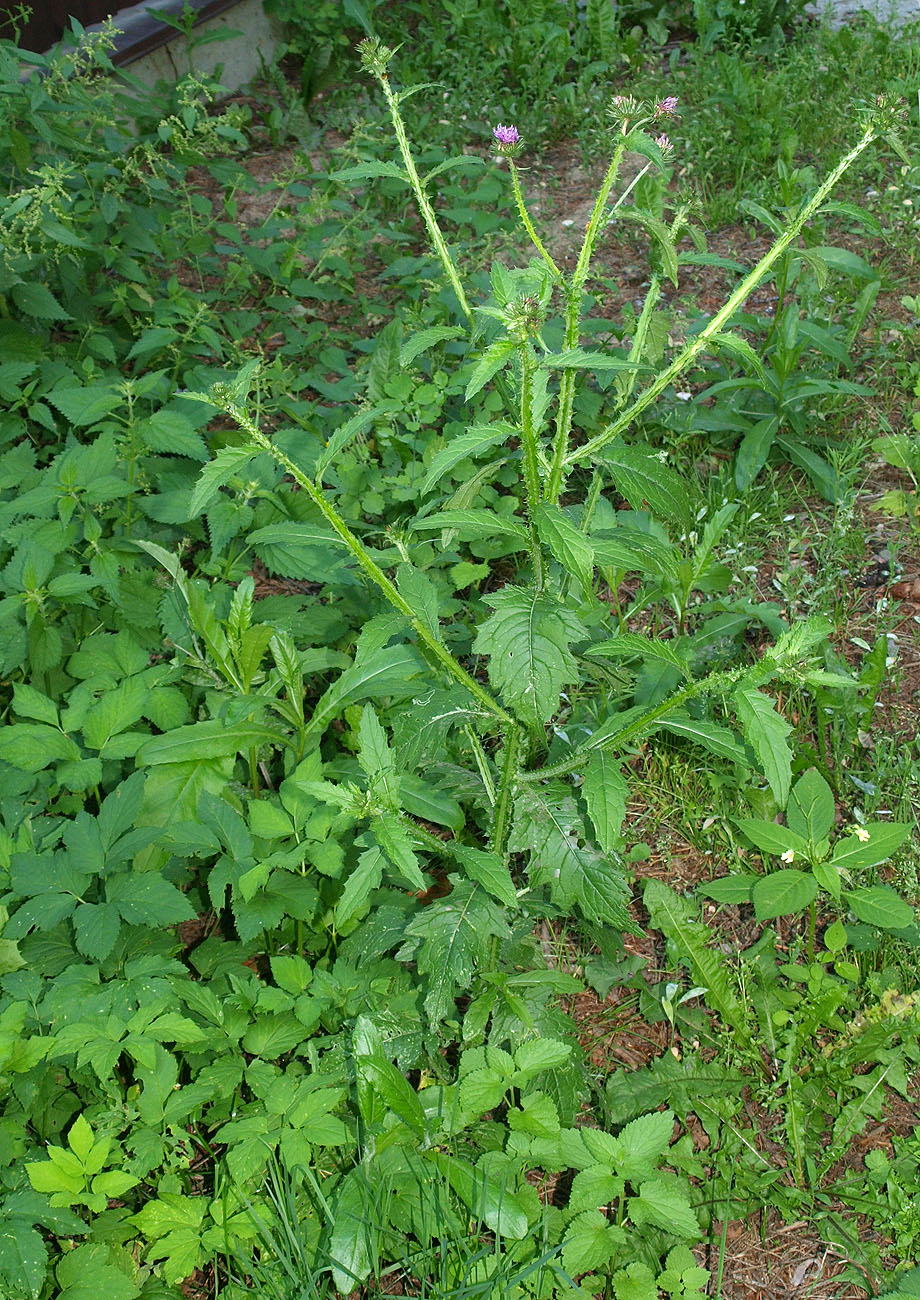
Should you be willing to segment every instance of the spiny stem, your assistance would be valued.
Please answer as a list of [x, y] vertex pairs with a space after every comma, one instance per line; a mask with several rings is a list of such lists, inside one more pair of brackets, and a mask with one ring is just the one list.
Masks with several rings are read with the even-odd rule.
[[861, 140], [838, 164], [768, 252], [729, 297], [723, 306], [693, 340], [621, 416], [600, 434], [566, 456], [565, 465], [591, 458], [606, 445], [618, 437], [687, 367], [734, 314], [823, 203], [842, 176], [875, 138], [875, 130], [869, 126]]
[[283, 467], [307, 494], [365, 572], [377, 586], [391, 605], [404, 615], [428, 652], [446, 671], [495, 717], [507, 725], [514, 725], [514, 720], [479, 682], [471, 676], [436, 637], [375, 561], [359, 539], [354, 535], [322, 492], [296, 464], [271, 442], [242, 408], [231, 402], [224, 402], [224, 408], [256, 445], [269, 454]]
[[472, 322], [472, 312], [449, 251], [438, 224], [437, 219], [416, 168], [396, 97], [386, 75], [382, 74], [377, 76], [383, 89], [393, 123], [401, 155], [422, 216], [433, 244], [456, 295], [461, 308], [468, 321]]
[[518, 348], [521, 370], [520, 399], [520, 414], [521, 444], [527, 505], [530, 551], [536, 592], [543, 589], [543, 562], [541, 548], [535, 525], [535, 512], [540, 502], [541, 494], [537, 441], [532, 415], [534, 355], [531, 344], [525, 342]]
[[580, 770], [594, 751], [615, 745], [619, 747], [643, 733], [647, 728], [694, 697], [708, 692], [717, 693], [736, 682], [746, 669], [736, 669], [713, 675], [698, 682], [694, 682], [656, 706], [645, 711], [639, 716], [608, 737], [602, 736], [599, 741], [593, 738], [582, 745], [566, 759], [543, 768], [518, 772], [517, 780], [524, 784], [564, 775]]
[[509, 158], [510, 171], [514, 193], [520, 217], [531, 240], [546, 264], [557, 283], [563, 283], [563, 277], [562, 273], [540, 239], [535, 229], [525, 202], [520, 182], [519, 171], [513, 159]]
[[506, 849], [514, 791], [519, 770], [522, 733], [521, 728], [515, 724], [505, 729], [504, 742], [504, 752], [499, 784], [498, 797], [494, 812], [491, 839], [491, 848], [504, 859], [508, 855]]

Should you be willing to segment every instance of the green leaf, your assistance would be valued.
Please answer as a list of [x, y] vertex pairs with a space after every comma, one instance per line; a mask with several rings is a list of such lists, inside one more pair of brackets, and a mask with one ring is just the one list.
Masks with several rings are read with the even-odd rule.
[[409, 178], [405, 171], [393, 163], [382, 161], [371, 161], [355, 165], [330, 173], [330, 180], [344, 182], [351, 182], [372, 179], [393, 179], [398, 180], [405, 184], [409, 184]]
[[590, 589], [593, 577], [594, 561], [593, 547], [588, 539], [558, 505], [544, 501], [538, 505], [532, 514], [539, 538], [565, 570], [577, 578], [585, 590]]
[[766, 462], [780, 422], [779, 416], [770, 416], [756, 422], [743, 436], [736, 457], [734, 474], [736, 487], [742, 491], [752, 483]]
[[752, 889], [752, 900], [758, 921], [773, 919], [780, 916], [802, 912], [814, 901], [818, 893], [818, 885], [812, 873], [784, 868], [759, 879]]
[[469, 402], [493, 377], [505, 364], [515, 352], [518, 345], [513, 339], [502, 338], [493, 342], [476, 362], [465, 392], [465, 401]]
[[618, 1135], [617, 1141], [623, 1152], [623, 1156], [615, 1165], [616, 1172], [634, 1184], [652, 1175], [669, 1147], [674, 1133], [674, 1113], [670, 1109], [641, 1116], [627, 1124]]
[[491, 937], [505, 940], [510, 934], [501, 910], [477, 884], [451, 876], [452, 890], [448, 896], [420, 909], [410, 920], [405, 931], [407, 944], [399, 955], [401, 959], [413, 954], [420, 974], [427, 977], [426, 1011], [432, 1024], [441, 1026], [444, 1020], [456, 1015], [454, 1000], [458, 993], [468, 991], [477, 969], [481, 968], [488, 958]]
[[779, 857], [791, 850], [798, 856], [804, 856], [808, 849], [808, 841], [790, 829], [772, 822], [754, 818], [734, 818], [734, 823], [754, 846], [763, 852]]
[[13, 683], [13, 709], [21, 717], [34, 719], [58, 729], [59, 723], [57, 707], [51, 699], [33, 687], [23, 683]]
[[581, 853], [581, 870], [576, 881], [576, 893], [582, 914], [590, 922], [605, 926], [612, 926], [619, 930], [636, 932], [636, 928], [628, 913], [630, 894], [624, 876], [609, 859], [593, 853]]
[[673, 1180], [656, 1179], [644, 1182], [640, 1185], [638, 1197], [632, 1197], [627, 1200], [627, 1216], [639, 1227], [651, 1224], [674, 1235], [695, 1238], [700, 1236], [700, 1226], [686, 1192]]
[[859, 921], [885, 929], [894, 930], [901, 930], [912, 924], [915, 919], [913, 908], [890, 887], [883, 885], [877, 885], [843, 891], [842, 897]]
[[332, 1266], [332, 1277], [335, 1288], [343, 1296], [349, 1295], [365, 1281], [377, 1263], [378, 1245], [376, 1228], [377, 1216], [374, 1192], [363, 1164], [345, 1174], [339, 1183], [330, 1210], [330, 1229], [328, 1253]]
[[405, 698], [417, 689], [412, 680], [427, 669], [425, 662], [412, 645], [399, 644], [376, 650], [358, 660], [345, 670], [320, 698], [308, 723], [308, 730], [321, 730], [348, 703], [360, 700], [388, 697]]
[[[592, 646], [586, 651], [587, 655], [627, 660], [639, 658], [647, 660], [656, 659], [669, 664], [677, 669], [685, 680], [689, 680], [690, 673], [686, 658], [671, 642], [651, 639], [634, 633], [619, 633], [611, 639]], [[607, 545], [606, 537], [601, 543], [602, 547]], [[608, 559], [604, 556], [601, 562], [606, 563]]]
[[839, 839], [835, 845], [831, 860], [834, 866], [848, 872], [873, 867], [886, 861], [909, 839], [914, 829], [910, 824], [871, 822], [862, 829], [869, 837], [868, 841], [863, 841], [854, 833]]
[[660, 521], [676, 524], [681, 533], [689, 533], [693, 525], [695, 512], [683, 481], [675, 471], [661, 462], [652, 451], [615, 442], [597, 457], [610, 472], [618, 489], [633, 509], [642, 510], [646, 505]]
[[695, 985], [706, 988], [706, 1003], [714, 1009], [742, 1043], [750, 1043], [744, 1007], [735, 992], [722, 955], [710, 948], [711, 936], [708, 927], [696, 920], [688, 903], [660, 881], [650, 879], [645, 882], [643, 900], [653, 926], [664, 934], [677, 955], [689, 968]]
[[620, 842], [620, 829], [625, 818], [629, 788], [619, 763], [609, 753], [600, 750], [594, 752], [587, 762], [582, 790], [598, 843], [605, 852], [614, 852]]
[[161, 409], [138, 423], [136, 433], [151, 451], [183, 456], [201, 462], [207, 461], [209, 454], [204, 440], [191, 421], [176, 410]]
[[442, 639], [442, 632], [439, 620], [439, 599], [437, 587], [430, 577], [421, 570], [408, 563], [404, 562], [397, 567], [397, 583], [400, 593], [411, 606], [416, 616], [438, 641]]
[[57, 299], [45, 285], [36, 282], [26, 283], [19, 282], [13, 285], [10, 291], [13, 302], [24, 315], [41, 320], [72, 320], [72, 316], [64, 309]]
[[92, 384], [75, 387], [60, 386], [46, 395], [46, 401], [62, 412], [70, 423], [77, 427], [89, 426], [96, 423], [124, 403], [124, 396], [113, 384]]
[[512, 538], [520, 542], [520, 549], [526, 549], [528, 542], [526, 529], [519, 520], [484, 509], [466, 509], [437, 511], [422, 518], [416, 518], [412, 524], [413, 530], [422, 531], [448, 529], [455, 530], [460, 540], [468, 541], [504, 537]]
[[755, 688], [738, 687], [732, 697], [745, 738], [751, 746], [758, 758], [775, 799], [781, 808], [785, 807], [789, 795], [791, 783], [792, 755], [787, 739], [793, 727], [778, 714], [771, 699]]
[[579, 677], [577, 663], [569, 648], [571, 643], [584, 638], [584, 629], [576, 616], [550, 596], [510, 585], [483, 598], [495, 611], [479, 628], [473, 646], [473, 652], [489, 656], [488, 671], [490, 683], [531, 728], [541, 728], [558, 710], [560, 694], [564, 687], [577, 681]]
[[60, 760], [77, 761], [80, 757], [80, 749], [71, 737], [64, 735], [58, 728], [38, 723], [13, 723], [0, 728], [0, 759], [19, 770], [34, 773]]
[[409, 832], [403, 823], [393, 813], [382, 813], [371, 819], [371, 827], [377, 842], [389, 861], [404, 881], [414, 889], [421, 892], [426, 891], [429, 883], [420, 870]]
[[372, 891], [379, 887], [386, 859], [381, 849], [376, 846], [361, 853], [357, 865], [345, 881], [344, 887], [335, 907], [335, 922], [337, 929], [341, 930], [351, 921], [364, 913], [367, 901]]
[[697, 892], [703, 896], [723, 904], [750, 903], [753, 886], [763, 877], [757, 875], [742, 873], [734, 873], [699, 886]]
[[378, 1056], [355, 1056], [355, 1068], [364, 1080], [369, 1082], [384, 1103], [418, 1138], [423, 1139], [427, 1132], [427, 1122], [425, 1112], [417, 1093], [411, 1086], [403, 1074], [388, 1061]]
[[0, 1277], [4, 1280], [7, 1293], [27, 1295], [32, 1300], [37, 1300], [41, 1291], [47, 1268], [47, 1251], [41, 1236], [28, 1223], [9, 1216], [4, 1224], [0, 1224]]
[[709, 337], [708, 344], [718, 350], [724, 350], [746, 362], [765, 386], [769, 383], [762, 361], [749, 342], [742, 336], [727, 332], [721, 332]]
[[685, 738], [720, 757], [726, 758], [744, 767], [748, 767], [748, 760], [744, 747], [729, 729], [707, 720], [692, 718], [686, 715], [672, 714], [660, 723], [661, 729]]
[[111, 1262], [110, 1248], [101, 1242], [83, 1245], [63, 1256], [56, 1268], [56, 1276], [61, 1289], [57, 1295], [57, 1300], [118, 1300], [133, 1300], [140, 1295], [140, 1289], [131, 1276], [115, 1263]]
[[265, 745], [277, 746], [287, 741], [280, 729], [257, 723], [240, 723], [228, 725], [218, 719], [186, 725], [145, 741], [137, 752], [137, 763], [146, 766], [208, 760], [228, 756]]
[[644, 369], [635, 362], [605, 353], [586, 351], [578, 346], [559, 353], [548, 353], [539, 358], [540, 368], [559, 369], [584, 369], [600, 372]]
[[835, 807], [833, 795], [829, 786], [816, 769], [811, 768], [800, 777], [793, 788], [786, 809], [786, 818], [789, 828], [814, 845], [827, 836], [834, 825]]
[[488, 1168], [475, 1167], [466, 1161], [439, 1151], [425, 1152], [426, 1157], [446, 1176], [451, 1186], [474, 1218], [482, 1219], [488, 1228], [498, 1236], [524, 1241], [528, 1233], [528, 1221], [525, 1209], [505, 1180], [490, 1176]]
[[320, 483], [327, 469], [336, 459], [347, 445], [356, 438], [364, 434], [381, 416], [392, 416], [393, 404], [389, 402], [382, 402], [366, 409], [359, 411], [336, 429], [316, 461], [313, 472], [315, 481]]
[[193, 489], [189, 504], [189, 519], [199, 518], [208, 508], [231, 477], [250, 463], [257, 453], [255, 449], [249, 446], [241, 447], [225, 447], [218, 451], [212, 461], [203, 468]]
[[120, 915], [115, 905], [111, 903], [98, 904], [83, 902], [75, 908], [73, 918], [77, 949], [83, 954], [98, 962], [104, 961], [111, 953], [120, 932]]
[[515, 426], [506, 422], [473, 426], [460, 436], [452, 438], [434, 456], [420, 491], [423, 496], [432, 490], [446, 473], [466, 459], [474, 459], [485, 451], [504, 442], [517, 433]]
[[[463, 333], [462, 328], [455, 326], [432, 326], [412, 334], [400, 349], [399, 358], [399, 365], [404, 368], [409, 365], [419, 356], [436, 344], [440, 342], [461, 337]], [[423, 493], [428, 489], [422, 488]]]
[[561, 1264], [570, 1276], [577, 1277], [590, 1271], [603, 1268], [616, 1253], [622, 1243], [623, 1233], [608, 1221], [606, 1217], [597, 1210], [587, 1210], [575, 1216], [568, 1226], [562, 1244]]
[[517, 893], [509, 869], [498, 854], [477, 849], [471, 846], [454, 844], [449, 847], [451, 855], [464, 869], [468, 877], [482, 886], [489, 894], [508, 907], [516, 909], [518, 905]]
[[401, 771], [399, 778], [400, 800], [403, 809], [412, 816], [439, 825], [448, 827], [457, 832], [461, 830], [466, 822], [463, 807], [451, 796], [439, 789], [423, 777]]
[[174, 925], [184, 921], [194, 919], [195, 912], [187, 898], [178, 888], [156, 872], [126, 872], [109, 877], [106, 884], [106, 895], [108, 902], [115, 904], [123, 919], [129, 924], [157, 927]]
[[334, 581], [339, 585], [358, 581], [352, 573], [345, 571], [345, 564], [350, 558], [349, 553], [335, 533], [325, 525], [288, 521], [256, 529], [248, 535], [248, 542], [270, 570], [285, 577], [321, 583]]

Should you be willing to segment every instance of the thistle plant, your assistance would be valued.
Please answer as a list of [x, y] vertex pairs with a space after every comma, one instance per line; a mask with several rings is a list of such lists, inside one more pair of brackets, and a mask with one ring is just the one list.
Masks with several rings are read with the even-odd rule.
[[[564, 271], [543, 242], [528, 207], [520, 163], [526, 144], [517, 125], [499, 122], [492, 130], [493, 152], [507, 167], [517, 211], [537, 255], [522, 270], [493, 266], [491, 299], [476, 303], [442, 229], [430, 190], [433, 176], [470, 158], [447, 160], [426, 177], [419, 174], [389, 70], [394, 52], [369, 39], [360, 46], [362, 63], [382, 88], [393, 124], [400, 163], [373, 163], [338, 173], [344, 183], [386, 176], [408, 185], [457, 306], [457, 320], [409, 338], [403, 354], [415, 359], [447, 338], [465, 341], [466, 402], [471, 406], [491, 383], [507, 402], [504, 420], [471, 421], [467, 434], [443, 445], [430, 462], [412, 532], [473, 541], [499, 537], [517, 559], [514, 577], [484, 593], [468, 657], [450, 649], [435, 583], [417, 564], [418, 547], [410, 540], [395, 571], [348, 525], [325, 484], [337, 455], [375, 422], [375, 408], [361, 410], [341, 427], [309, 472], [260, 429], [247, 409], [246, 392], [257, 362], [206, 398], [234, 418], [248, 442], [205, 469], [194, 505], [200, 510], [247, 456], [266, 451], [303, 490], [324, 525], [402, 620], [390, 634], [412, 640], [425, 664], [409, 717], [398, 718], [399, 744], [390, 738], [369, 704], [362, 715], [362, 760], [371, 790], [353, 805], [364, 815], [396, 815], [402, 849], [384, 835], [377, 843], [398, 874], [411, 879], [416, 850], [446, 860], [454, 879], [513, 909], [527, 896], [581, 912], [590, 921], [625, 927], [627, 893], [618, 858], [628, 790], [621, 756], [657, 730], [666, 730], [765, 778], [780, 808], [789, 796], [792, 768], [791, 729], [764, 688], [773, 680], [809, 683], [811, 657], [829, 629], [818, 619], [788, 629], [764, 615], [777, 642], [758, 662], [707, 670], [708, 661], [685, 628], [691, 593], [719, 591], [716, 546], [737, 507], [729, 502], [708, 519], [693, 488], [634, 435], [640, 416], [709, 349], [724, 349], [757, 367], [751, 345], [730, 330], [733, 317], [861, 155], [894, 125], [887, 105], [877, 105], [857, 141], [707, 323], [649, 380], [652, 322], [665, 276], [676, 282], [680, 237], [699, 238], [682, 206], [668, 222], [634, 202], [642, 177], [669, 179], [672, 145], [663, 127], [678, 114], [674, 95], [644, 102], [619, 94], [609, 102], [612, 152], [571, 272]], [[655, 245], [653, 272], [625, 357], [583, 348], [586, 286], [602, 234], [620, 218], [640, 223]], [[374, 761], [388, 769], [429, 765], [451, 742], [471, 770], [465, 824], [438, 840], [400, 803], [399, 783], [374, 775]], [[519, 466], [518, 511], [453, 508], [433, 495], [456, 466], [497, 449]], [[614, 376], [613, 411], [590, 437], [575, 428], [576, 395], [591, 373]], [[635, 634], [629, 624], [656, 599], [678, 611], [676, 634], [663, 639]], [[616, 683], [653, 666], [662, 688], [649, 700], [609, 690], [611, 666]], [[627, 573], [638, 573], [645, 583], [632, 606], [612, 620], [602, 588], [615, 592]], [[337, 708], [362, 696], [333, 686], [318, 707], [315, 744]], [[603, 494], [612, 484], [633, 509], [659, 522], [648, 530], [616, 514]], [[637, 176], [617, 191], [627, 150], [645, 160]], [[351, 796], [326, 781], [309, 788], [342, 807]], [[561, 319], [561, 348], [550, 348], [544, 338], [554, 310]], [[526, 855], [522, 876], [510, 876], [511, 853]], [[359, 661], [371, 676], [379, 649]]]

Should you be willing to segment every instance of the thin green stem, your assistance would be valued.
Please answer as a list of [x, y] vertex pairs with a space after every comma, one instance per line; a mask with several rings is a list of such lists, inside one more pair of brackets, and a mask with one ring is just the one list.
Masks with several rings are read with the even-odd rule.
[[398, 100], [389, 83], [388, 77], [384, 74], [378, 77], [386, 98], [403, 162], [429, 235], [462, 310], [468, 321], [473, 322], [472, 310], [467, 299], [454, 263], [415, 165], [405, 128], [399, 109]]
[[585, 501], [580, 522], [580, 531], [585, 534], [589, 532], [591, 524], [604, 483], [604, 472], [600, 469], [596, 469], [593, 475]]
[[604, 431], [565, 457], [565, 465], [590, 459], [605, 446], [619, 436], [691, 363], [730, 319], [821, 206], [842, 176], [876, 137], [870, 126], [856, 146], [846, 154], [772, 247], [729, 297], [723, 306], [700, 332], [627, 410]]
[[246, 412], [234, 403], [224, 401], [224, 409], [247, 434], [253, 443], [272, 456], [307, 494], [365, 572], [393, 607], [403, 614], [432, 658], [496, 718], [507, 724], [514, 725], [514, 720], [479, 682], [469, 674], [432, 632], [375, 561], [362, 543], [350, 530], [319, 487], [256, 426]]
[[521, 443], [528, 517], [530, 547], [535, 589], [542, 590], [544, 578], [542, 552], [535, 525], [535, 512], [541, 500], [541, 488], [537, 439], [532, 417], [534, 355], [531, 343], [525, 342], [518, 348], [521, 371], [520, 396], [520, 417]]
[[519, 214], [530, 238], [540, 255], [543, 259], [557, 283], [563, 283], [563, 275], [556, 263], [541, 241], [535, 229], [524, 199], [522, 188], [520, 182], [519, 171], [513, 159], [509, 158], [509, 162], [512, 184]]

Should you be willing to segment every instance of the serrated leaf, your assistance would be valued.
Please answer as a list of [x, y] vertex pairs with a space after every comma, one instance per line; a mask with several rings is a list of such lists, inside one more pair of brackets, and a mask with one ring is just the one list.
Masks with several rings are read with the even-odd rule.
[[45, 395], [47, 401], [62, 413], [70, 423], [77, 427], [89, 426], [102, 419], [125, 401], [124, 396], [112, 384], [90, 384], [86, 385], [66, 387], [61, 385]]
[[585, 654], [625, 660], [639, 658], [646, 659], [657, 659], [669, 664], [677, 669], [685, 680], [689, 680], [690, 673], [686, 659], [671, 642], [651, 638], [627, 632], [589, 647]]
[[700, 1225], [692, 1208], [687, 1193], [673, 1181], [658, 1180], [645, 1181], [640, 1185], [638, 1197], [632, 1197], [627, 1200], [627, 1216], [638, 1226], [651, 1224], [674, 1235], [695, 1238], [700, 1235]]
[[515, 352], [518, 345], [513, 339], [502, 338], [493, 342], [476, 362], [465, 392], [465, 401], [469, 402], [493, 377], [505, 364]]
[[818, 893], [818, 885], [812, 873], [788, 869], [773, 872], [759, 879], [752, 889], [751, 898], [758, 922], [803, 911], [814, 901]]
[[270, 570], [282, 576], [321, 583], [334, 582], [340, 585], [357, 582], [356, 576], [344, 569], [349, 554], [336, 534], [323, 525], [289, 521], [256, 529], [248, 535], [248, 542]]
[[470, 988], [475, 972], [488, 958], [491, 937], [505, 940], [510, 934], [499, 905], [491, 900], [480, 886], [455, 876], [450, 878], [453, 888], [449, 895], [424, 907], [411, 918], [405, 930], [407, 944], [398, 957], [414, 954], [419, 973], [427, 978], [425, 1008], [431, 1023], [437, 1025], [456, 1014], [454, 997]]
[[598, 843], [605, 852], [613, 852], [620, 841], [620, 831], [626, 812], [629, 788], [619, 763], [612, 755], [602, 751], [596, 751], [588, 758], [582, 790]]
[[811, 768], [800, 777], [792, 789], [786, 810], [786, 818], [789, 828], [814, 845], [828, 835], [834, 824], [835, 808], [834, 797], [828, 784], [815, 768]]
[[66, 311], [57, 299], [45, 285], [36, 282], [26, 283], [19, 282], [13, 285], [10, 292], [13, 301], [19, 310], [29, 317], [41, 320], [71, 320], [72, 316]]
[[632, 361], [605, 353], [586, 351], [578, 346], [559, 353], [549, 353], [540, 357], [538, 363], [541, 368], [556, 369], [585, 369], [599, 372], [647, 369]]
[[277, 728], [257, 723], [240, 723], [228, 725], [218, 719], [186, 725], [144, 741], [137, 752], [137, 762], [145, 766], [207, 760], [228, 756], [265, 745], [276, 746], [288, 742], [283, 733]]
[[193, 489], [189, 504], [189, 519], [198, 518], [204, 513], [218, 495], [221, 487], [225, 486], [230, 478], [248, 464], [258, 453], [253, 447], [225, 447], [219, 450], [211, 461], [202, 470]]
[[558, 709], [560, 694], [564, 687], [578, 681], [578, 667], [570, 648], [571, 643], [584, 638], [583, 626], [572, 612], [549, 596], [518, 587], [508, 586], [483, 598], [495, 611], [478, 629], [473, 646], [473, 652], [489, 656], [488, 669], [490, 683], [531, 728], [542, 727]]
[[498, 854], [477, 849], [471, 846], [455, 844], [450, 846], [451, 857], [461, 865], [469, 878], [479, 884], [494, 898], [511, 908], [517, 908], [518, 902], [517, 893], [509, 869]]
[[646, 503], [658, 520], [676, 523], [681, 532], [688, 534], [693, 525], [694, 513], [688, 493], [680, 476], [650, 451], [620, 443], [614, 443], [598, 457], [610, 472], [618, 489], [633, 509], [643, 509]]
[[0, 1227], [0, 1277], [12, 1294], [20, 1293], [36, 1300], [40, 1294], [46, 1273], [48, 1256], [42, 1237], [27, 1222], [10, 1217]]
[[738, 687], [732, 697], [745, 738], [756, 754], [778, 805], [784, 809], [789, 796], [792, 770], [792, 752], [786, 739], [793, 729], [778, 713], [771, 699], [755, 688]]
[[533, 519], [540, 540], [567, 572], [578, 578], [583, 588], [590, 589], [593, 577], [594, 555], [592, 544], [557, 504], [542, 501], [533, 512]]
[[465, 459], [474, 459], [483, 452], [492, 447], [500, 444], [517, 433], [516, 427], [504, 421], [491, 424], [473, 426], [460, 436], [452, 438], [437, 453], [433, 459], [421, 488], [421, 495], [425, 495], [433, 489], [444, 475]]
[[461, 328], [454, 326], [432, 326], [412, 334], [402, 346], [399, 355], [399, 365], [404, 368], [409, 365], [419, 356], [436, 344], [440, 342], [461, 337], [463, 333]]
[[690, 740], [710, 752], [743, 766], [748, 767], [748, 759], [745, 749], [738, 739], [728, 728], [704, 719], [694, 719], [686, 715], [674, 714], [661, 721], [661, 729]]
[[203, 438], [189, 419], [178, 411], [161, 409], [138, 423], [136, 433], [151, 451], [183, 456], [201, 462], [208, 461], [208, 450]]
[[519, 549], [526, 549], [528, 542], [527, 532], [521, 522], [488, 510], [442, 510], [413, 521], [412, 526], [416, 531], [450, 529], [455, 531], [460, 539], [465, 541], [478, 540], [499, 536], [513, 538], [519, 542]]
[[436, 585], [426, 573], [405, 561], [397, 567], [397, 584], [400, 593], [412, 607], [415, 614], [437, 640], [442, 640], [441, 628], [439, 620], [439, 597]]
[[762, 361], [751, 345], [743, 336], [728, 332], [721, 332], [711, 336], [708, 342], [713, 348], [724, 350], [746, 362], [766, 387], [768, 382], [766, 373]]
[[84, 955], [98, 962], [104, 962], [111, 952], [119, 935], [121, 923], [119, 913], [114, 904], [108, 903], [99, 904], [84, 902], [77, 905], [72, 916], [78, 950]]
[[380, 847], [401, 878], [417, 891], [422, 892], [426, 891], [429, 883], [421, 872], [409, 832], [403, 823], [393, 813], [381, 813], [371, 819], [371, 828]]
[[313, 471], [315, 483], [320, 483], [327, 469], [351, 441], [367, 432], [378, 418], [384, 415], [391, 414], [394, 408], [392, 403], [384, 402], [358, 412], [347, 420], [335, 430], [317, 459]]
[[392, 696], [403, 700], [418, 687], [411, 681], [426, 669], [425, 662], [413, 646], [406, 643], [378, 649], [363, 657], [341, 673], [319, 700], [308, 723], [308, 731], [322, 729], [348, 702]]
[[404, 170], [393, 163], [382, 161], [370, 161], [365, 163], [355, 165], [330, 173], [330, 180], [345, 182], [350, 182], [371, 179], [395, 179], [409, 185], [409, 178]]

